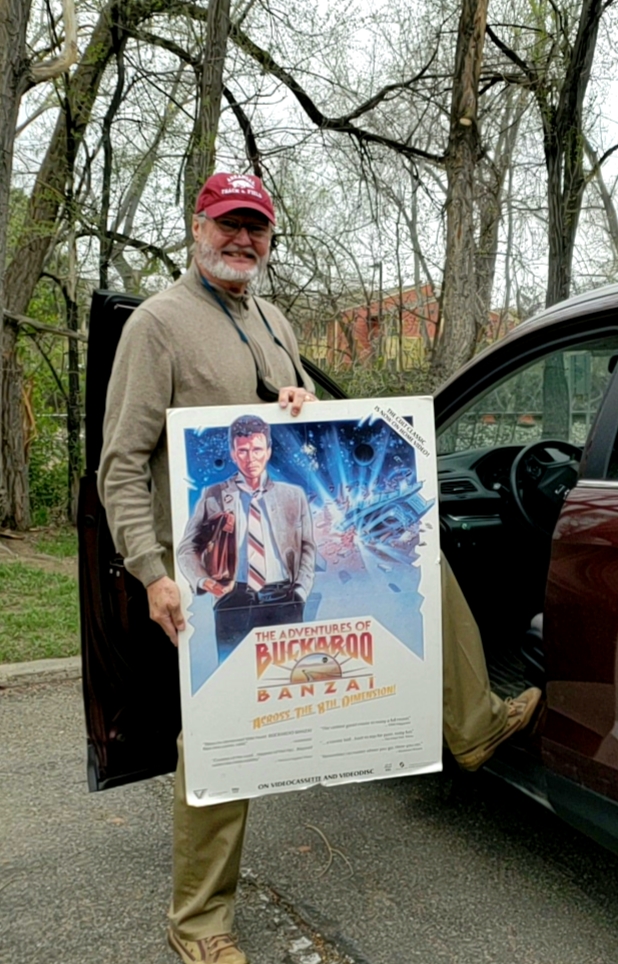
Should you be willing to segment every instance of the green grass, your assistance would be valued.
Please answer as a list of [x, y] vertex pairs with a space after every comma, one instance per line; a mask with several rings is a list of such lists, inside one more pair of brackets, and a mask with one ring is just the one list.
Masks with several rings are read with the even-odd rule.
[[57, 573], [49, 573], [18, 563], [0, 564], [0, 663], [28, 661], [43, 658], [52, 658], [76, 655], [79, 649], [78, 591], [77, 582], [74, 578]]
[[73, 527], [66, 526], [64, 527], [56, 527], [50, 528], [38, 535], [34, 544], [34, 548], [37, 552], [61, 558], [76, 556], [78, 551], [77, 540], [77, 530]]

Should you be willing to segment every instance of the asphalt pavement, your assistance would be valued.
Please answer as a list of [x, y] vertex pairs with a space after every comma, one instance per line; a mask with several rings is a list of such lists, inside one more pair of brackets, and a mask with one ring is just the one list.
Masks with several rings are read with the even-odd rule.
[[[253, 964], [612, 964], [618, 960], [618, 859], [560, 822], [554, 815], [482, 772], [473, 776], [436, 775], [263, 797], [252, 806], [237, 913], [237, 930]], [[55, 675], [40, 683], [32, 673], [15, 677], [0, 692], [0, 962], [12, 964], [170, 964], [177, 959], [165, 945], [165, 919], [171, 864], [171, 777], [90, 795], [86, 785], [84, 728], [79, 680]]]

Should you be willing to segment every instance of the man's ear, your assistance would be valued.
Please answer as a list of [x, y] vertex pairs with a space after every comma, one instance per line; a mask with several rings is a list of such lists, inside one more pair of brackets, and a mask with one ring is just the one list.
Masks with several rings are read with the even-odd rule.
[[197, 215], [193, 215], [192, 222], [192, 233], [194, 241], [198, 240], [200, 225], [200, 220]]
[[276, 248], [278, 244], [278, 237], [274, 232], [271, 236], [270, 241], [270, 252], [272, 253]]

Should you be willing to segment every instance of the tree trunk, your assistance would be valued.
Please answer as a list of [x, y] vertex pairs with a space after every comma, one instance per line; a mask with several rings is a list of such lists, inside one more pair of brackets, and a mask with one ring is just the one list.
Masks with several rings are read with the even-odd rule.
[[[546, 148], [546, 161], [548, 180], [548, 278], [546, 294], [546, 308], [569, 297], [572, 277], [572, 263], [576, 234], [585, 182], [582, 162], [581, 170], [570, 172], [575, 179], [567, 178], [566, 165], [564, 159], [564, 145], [560, 143], [556, 132], [552, 138], [552, 145]], [[577, 189], [574, 181], [579, 182]]]
[[479, 325], [482, 321], [477, 290], [474, 229], [474, 190], [475, 170], [481, 153], [477, 114], [478, 89], [484, 42], [488, 0], [463, 0], [459, 29], [454, 72], [449, 143], [446, 159], [448, 190], [446, 205], [447, 221], [446, 256], [442, 291], [440, 325], [432, 363], [432, 373], [437, 381], [442, 381], [464, 364], [473, 355]]
[[605, 0], [583, 0], [577, 34], [569, 59], [557, 107], [552, 109], [546, 89], [541, 86], [537, 93], [544, 129], [544, 144], [548, 181], [548, 213], [549, 269], [546, 305], [549, 306], [569, 296], [574, 245], [586, 181], [583, 162], [584, 155], [583, 106], [591, 71], [596, 45], [600, 19], [606, 5]]
[[[16, 413], [21, 414], [21, 397], [17, 398], [17, 409], [13, 410], [14, 403], [12, 383], [16, 364], [13, 347], [16, 339], [16, 327], [4, 324], [6, 243], [9, 218], [10, 187], [12, 172], [13, 146], [20, 100], [28, 85], [28, 66], [25, 49], [26, 34], [31, 4], [30, 0], [0, 0], [0, 433], [0, 525], [11, 521], [9, 510], [9, 492], [12, 488], [13, 473], [12, 452], [10, 445], [10, 433]], [[5, 446], [1, 440], [6, 438], [9, 444]]]
[[204, 59], [201, 70], [200, 96], [186, 164], [184, 186], [185, 219], [188, 249], [193, 243], [191, 227], [195, 201], [202, 184], [215, 171], [216, 141], [221, 110], [221, 100], [223, 92], [223, 76], [230, 23], [230, 0], [209, 0]]
[[[544, 144], [548, 183], [548, 240], [549, 252], [546, 303], [547, 308], [570, 295], [573, 255], [578, 224], [586, 182], [584, 167], [583, 107], [596, 46], [599, 23], [604, 7], [604, 0], [583, 0], [577, 34], [569, 59], [557, 107], [551, 105], [545, 87], [539, 87], [537, 95], [544, 128]], [[570, 438], [570, 399], [562, 356], [548, 359], [545, 364], [543, 390], [544, 416], [543, 435], [548, 438]]]
[[21, 530], [27, 529], [30, 524], [30, 516], [28, 482], [28, 471], [25, 455], [25, 436], [23, 420], [22, 390], [22, 372], [17, 357], [16, 349], [17, 337], [17, 326], [9, 323], [5, 324], [3, 343], [4, 350], [1, 406], [2, 410], [2, 422], [3, 478], [7, 499], [1, 523], [5, 527]]
[[[58, 118], [50, 143], [38, 173], [29, 204], [28, 220], [16, 246], [16, 252], [6, 271], [4, 282], [4, 305], [15, 314], [25, 314], [44, 265], [47, 254], [54, 237], [57, 217], [64, 200], [68, 175], [67, 124], [62, 113]], [[110, 0], [101, 13], [79, 64], [71, 78], [68, 103], [72, 121], [71, 127], [75, 151], [78, 149], [89, 121], [104, 71], [114, 52], [116, 27], [135, 26], [154, 12], [160, 12], [170, 5], [161, 0]], [[6, 494], [4, 511], [0, 515], [0, 521], [24, 527], [28, 525], [27, 465], [21, 413], [21, 375], [16, 357], [17, 329], [13, 326], [7, 326], [3, 342], [4, 370], [11, 383], [0, 392], [3, 401], [2, 420], [2, 452], [12, 463], [0, 468], [0, 489], [4, 486]], [[24, 0], [0, 0], [0, 16], [6, 8], [21, 19], [30, 4]], [[0, 57], [16, 53], [19, 36], [12, 34], [6, 38], [0, 34]], [[3, 115], [0, 119], [1, 137], [10, 137], [15, 125], [6, 126]], [[3, 170], [0, 177], [0, 199], [5, 186], [8, 192]], [[9, 21], [0, 19], [0, 30]], [[6, 165], [4, 149], [2, 163]]]
[[[525, 104], [525, 97], [520, 93], [515, 104], [515, 88], [507, 90], [505, 107], [500, 116], [500, 132], [493, 158], [485, 157], [478, 168], [477, 203], [479, 214], [479, 237], [476, 254], [476, 265], [478, 300], [483, 326], [478, 332], [478, 345], [482, 344], [490, 316], [498, 248], [500, 225], [502, 218], [504, 186], [507, 176], [512, 167], [512, 157]], [[490, 331], [490, 336], [497, 333]]]

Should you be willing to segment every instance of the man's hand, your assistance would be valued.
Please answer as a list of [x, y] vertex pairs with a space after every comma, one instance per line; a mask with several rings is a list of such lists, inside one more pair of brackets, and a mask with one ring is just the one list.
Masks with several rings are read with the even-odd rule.
[[147, 586], [150, 618], [162, 627], [174, 645], [178, 647], [178, 632], [185, 629], [185, 621], [182, 615], [180, 603], [180, 592], [176, 583], [166, 575]]
[[312, 393], [303, 388], [295, 387], [285, 387], [280, 389], [279, 394], [279, 406], [284, 409], [291, 405], [291, 412], [292, 416], [296, 416], [301, 412], [304, 402], [317, 401], [317, 397]]
[[209, 592], [219, 598], [232, 591], [235, 585], [234, 581], [223, 583], [210, 578], [204, 578], [201, 582], [201, 588], [205, 591]]

